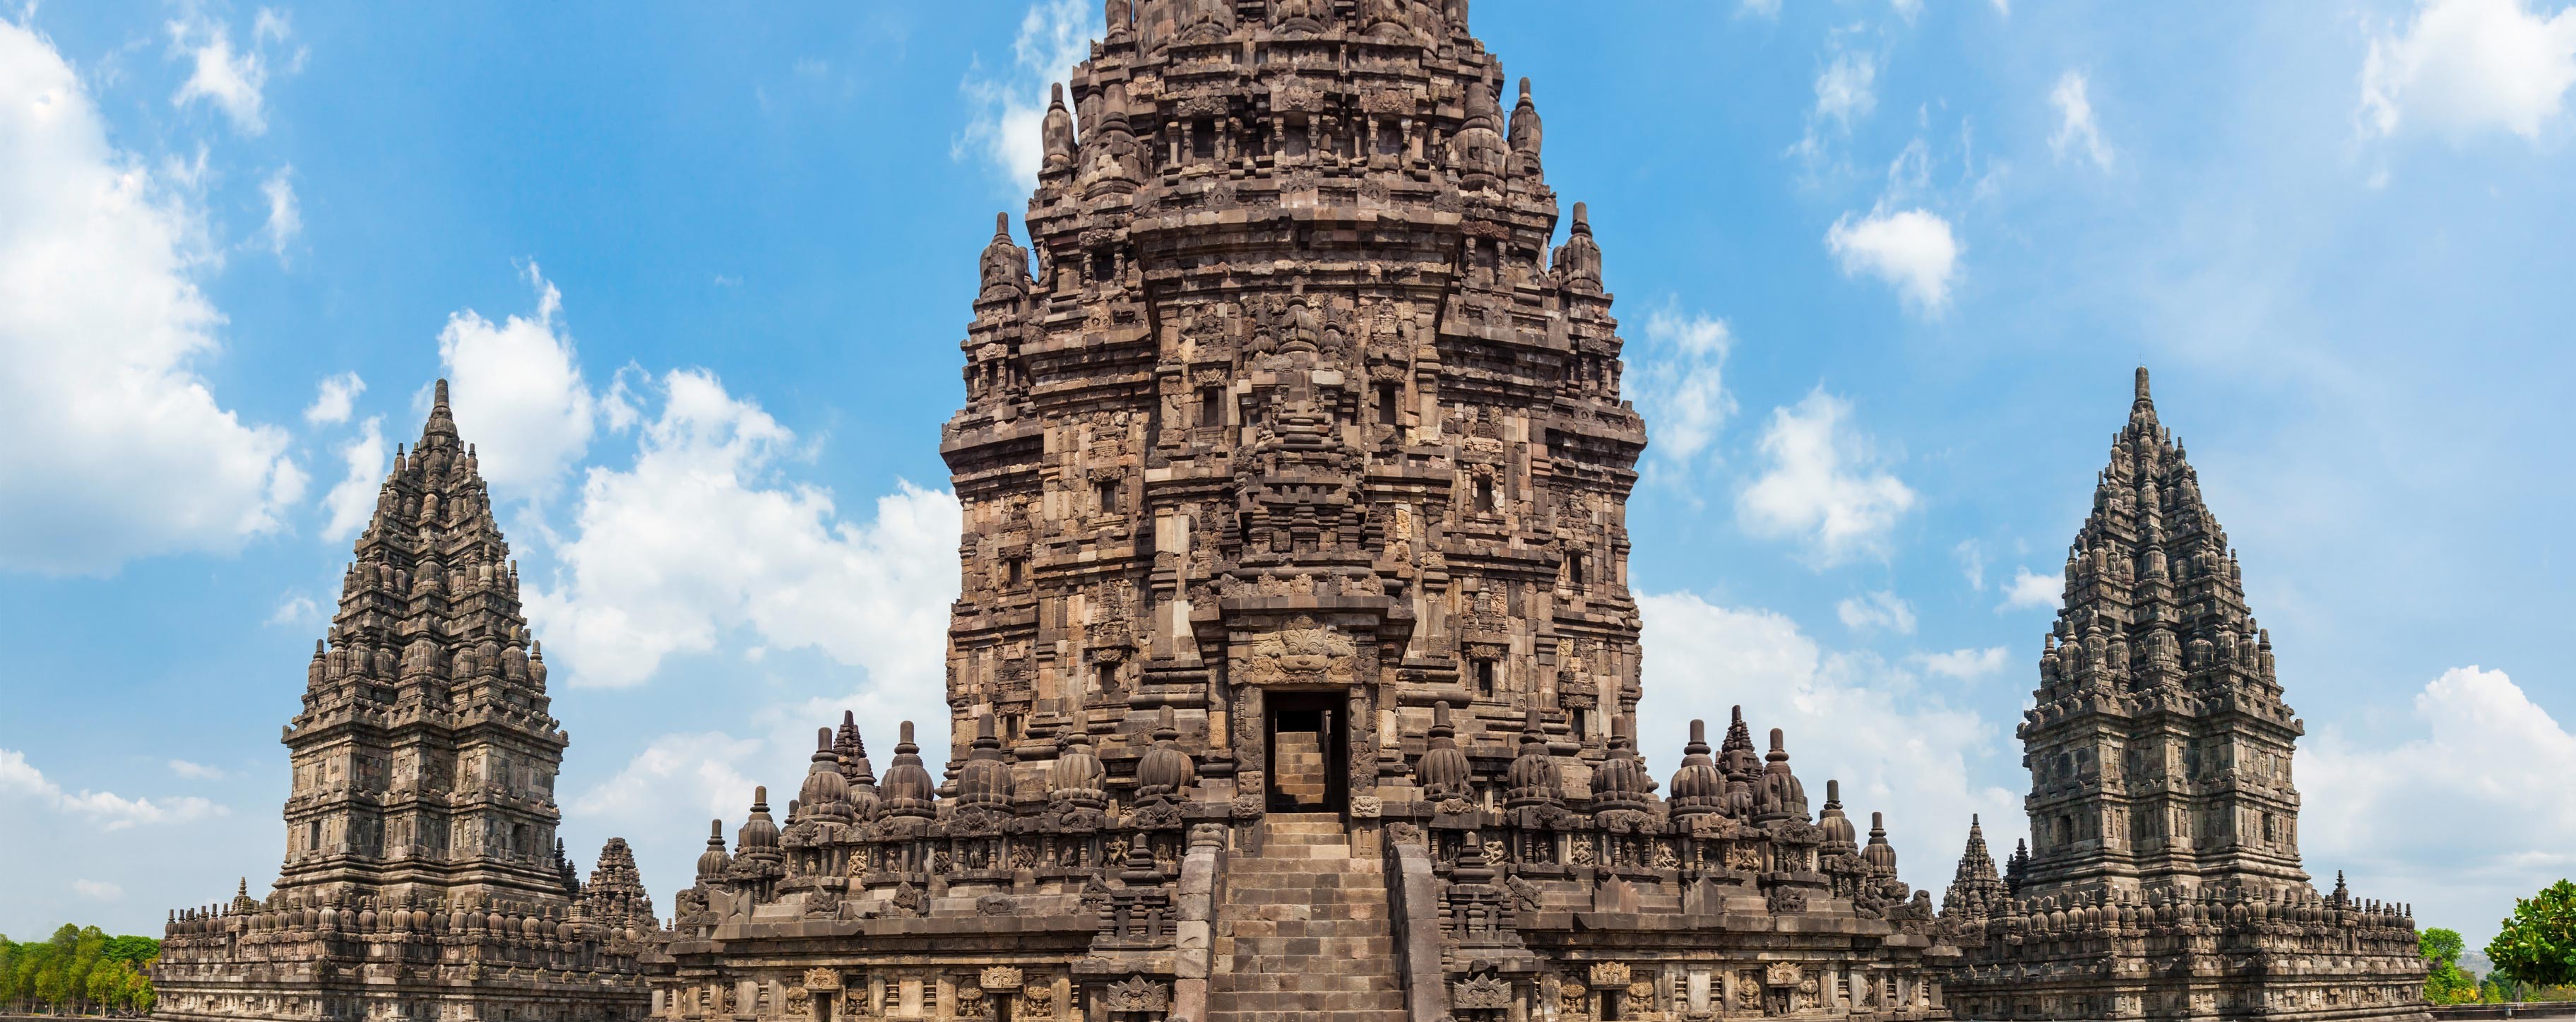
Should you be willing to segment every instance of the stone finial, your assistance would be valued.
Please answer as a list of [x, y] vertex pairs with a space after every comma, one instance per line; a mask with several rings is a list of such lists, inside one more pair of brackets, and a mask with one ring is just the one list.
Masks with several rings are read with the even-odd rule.
[[1513, 151], [1531, 162], [1538, 160], [1538, 150], [1546, 137], [1546, 130], [1538, 117], [1538, 103], [1530, 103], [1530, 80], [1525, 76], [1520, 81], [1520, 103], [1512, 107], [1512, 123], [1507, 135]]
[[424, 425], [422, 439], [415, 449], [416, 454], [432, 446], [431, 439], [438, 437], [455, 438], [458, 433], [450, 406], [448, 384], [445, 379], [439, 379], [434, 384], [432, 408]]
[[1178, 801], [1184, 799], [1195, 779], [1195, 765], [1190, 756], [1177, 746], [1179, 733], [1172, 708], [1167, 704], [1159, 711], [1152, 733], [1154, 744], [1136, 761], [1137, 797], [1140, 802]]
[[1473, 775], [1472, 765], [1457, 747], [1449, 702], [1438, 699], [1433, 707], [1433, 720], [1427, 733], [1426, 750], [1416, 765], [1416, 781], [1436, 801], [1464, 797], [1469, 793]]
[[1871, 815], [1872, 824], [1868, 834], [1868, 843], [1862, 850], [1862, 857], [1874, 871], [1884, 876], [1894, 877], [1897, 872], [1897, 859], [1895, 851], [1888, 841], [1882, 813], [1874, 811]]
[[1042, 119], [1041, 129], [1044, 164], [1047, 170], [1056, 170], [1070, 166], [1074, 160], [1076, 147], [1074, 119], [1065, 104], [1062, 83], [1056, 83], [1053, 87], [1049, 106]]

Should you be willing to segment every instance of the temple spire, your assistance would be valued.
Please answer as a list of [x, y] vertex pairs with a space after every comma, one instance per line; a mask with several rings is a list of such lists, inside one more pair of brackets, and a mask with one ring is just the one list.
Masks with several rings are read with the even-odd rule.
[[442, 378], [434, 383], [432, 408], [424, 424], [420, 447], [430, 447], [432, 437], [442, 437], [452, 441], [457, 438], [458, 432], [450, 407], [448, 381]]

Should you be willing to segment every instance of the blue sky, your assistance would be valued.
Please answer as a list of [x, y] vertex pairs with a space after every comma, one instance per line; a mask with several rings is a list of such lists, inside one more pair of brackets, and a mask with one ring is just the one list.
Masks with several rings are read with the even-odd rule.
[[[130, 931], [275, 875], [287, 720], [364, 504], [442, 374], [502, 501], [572, 742], [559, 791], [576, 857], [625, 835], [663, 901], [683, 882], [709, 815], [740, 817], [752, 783], [793, 783], [809, 728], [849, 706], [881, 745], [901, 716], [932, 721], [956, 539], [936, 430], [960, 399], [957, 349], [993, 212], [1022, 210], [1045, 85], [1082, 51], [1096, 4], [875, 5], [860, 14], [721, 3], [641, 19], [615, 5], [379, 7], [109, 2], [12, 5], [0, 23], [0, 450], [0, 931], [25, 936], [72, 918]], [[1842, 779], [1854, 810], [1885, 810], [1910, 883], [1945, 885], [1971, 811], [2009, 848], [2025, 783], [2013, 740], [2063, 560], [2141, 362], [2243, 557], [2245, 582], [2309, 732], [2298, 760], [2308, 867], [2484, 941], [2513, 898], [2569, 873], [2576, 818], [2562, 523], [2572, 499], [2568, 255], [2576, 12], [2514, 0], [2153, 7], [1988, 2], [1592, 5], [1483, 0], [1475, 28], [1545, 113], [1551, 185], [1590, 207], [1654, 446], [1630, 513], [1647, 624], [1645, 751], [1668, 771], [1686, 721], [1742, 702], [1757, 726], [1785, 726], [1802, 777]]]

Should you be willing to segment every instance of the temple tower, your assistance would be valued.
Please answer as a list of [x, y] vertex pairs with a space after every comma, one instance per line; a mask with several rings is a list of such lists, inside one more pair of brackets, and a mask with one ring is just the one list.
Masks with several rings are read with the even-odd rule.
[[308, 661], [301, 709], [283, 730], [293, 777], [284, 811], [286, 846], [279, 878], [265, 898], [252, 898], [246, 880], [229, 902], [173, 914], [155, 976], [159, 1017], [192, 1022], [244, 1019], [616, 1022], [643, 1017], [648, 1007], [634, 958], [658, 923], [624, 841], [609, 840], [586, 892], [561, 846], [554, 786], [568, 736], [550, 714], [546, 667], [521, 608], [518, 577], [471, 446], [461, 441], [441, 379], [417, 445], [398, 449], [371, 519], [358, 538], [329, 633]]
[[1944, 921], [1981, 922], [2001, 910], [2009, 895], [2008, 886], [1999, 874], [1979, 821], [1972, 815], [1971, 827], [1965, 848], [1955, 868], [1953, 880], [1942, 896], [1940, 911]]
[[941, 435], [965, 517], [947, 677], [952, 740], [943, 784], [904, 723], [881, 781], [850, 719], [819, 729], [804, 784], [781, 818], [760, 787], [731, 847], [718, 820], [655, 966], [656, 1017], [682, 1022], [775, 1017], [1387, 1022], [1783, 1017], [1929, 1022], [1949, 1017], [1936, 976], [1959, 952], [1934, 938], [1932, 899], [1899, 880], [1895, 847], [1873, 813], [1865, 845], [1828, 779], [1820, 816], [1779, 729], [1763, 748], [1740, 712], [1715, 750], [1698, 722], [1665, 801], [1635, 745], [1640, 647], [1624, 511], [1646, 435], [1620, 390], [1620, 342], [1585, 208], [1564, 216], [1543, 177], [1537, 106], [1469, 32], [1462, 0], [1107, 0], [1104, 35], [1039, 124], [1044, 160], [1020, 245], [1005, 213], [984, 245], [964, 360], [965, 403]]
[[2022, 896], [2243, 885], [2268, 890], [2307, 885], [2297, 845], [2298, 796], [2291, 773], [2293, 745], [2304, 726], [2282, 699], [2269, 636], [2249, 613], [2236, 554], [2206, 505], [2184, 450], [2157, 420], [2146, 369], [2140, 368], [2128, 422], [2114, 437], [2109, 466], [2098, 475], [2093, 510], [2068, 550], [2063, 607], [2044, 641], [2036, 703], [2019, 729], [2033, 783], [2027, 803], [2033, 840]]
[[288, 847], [277, 886], [281, 891], [404, 897], [461, 894], [561, 903], [573, 893], [557, 848], [554, 785], [568, 737], [549, 714], [545, 664], [521, 610], [517, 576], [471, 446], [461, 443], [441, 380], [419, 442], [397, 456], [348, 568], [327, 644], [317, 642], [301, 710], [285, 731], [294, 781], [285, 810]]
[[1565, 224], [1541, 168], [1542, 126], [1526, 79], [1514, 91], [1496, 59], [1465, 31], [1463, 2], [1276, 3], [1257, 16], [1229, 2], [1109, 3], [1107, 35], [1044, 117], [1044, 168], [1026, 214], [1037, 270], [1002, 217], [988, 246], [964, 350], [967, 400], [942, 433], [965, 521], [948, 677], [956, 758], [986, 716], [1029, 784], [1066, 733], [1086, 730], [1122, 788], [1159, 707], [1176, 710], [1182, 745], [1248, 811], [1367, 807], [1410, 780], [1400, 733], [1423, 734], [1434, 702], [1448, 701], [1469, 754], [1501, 766], [1532, 710], [1548, 743], [1575, 760], [1567, 790], [1579, 790], [1638, 697], [1638, 615], [1626, 583], [1625, 503], [1645, 439], [1640, 418], [1620, 396], [1620, 341], [1583, 207]]
[[2260, 1018], [2311, 1021], [2426, 1018], [2416, 932], [2406, 907], [2315, 891], [2301, 865], [2291, 758], [2303, 725], [2283, 701], [2269, 637], [2247, 609], [2238, 558], [2205, 503], [2184, 450], [2158, 421], [2145, 368], [2138, 369], [2128, 422], [2114, 437], [2109, 465], [2096, 478], [2093, 507], [2068, 552], [2062, 608], [2043, 644], [2035, 702], [2018, 729], [2033, 784], [2026, 803], [2033, 835], [1998, 878], [1976, 821], [1942, 912], [1940, 932], [1968, 950], [1947, 984], [1952, 1000], [1967, 1017], [2034, 1019]]

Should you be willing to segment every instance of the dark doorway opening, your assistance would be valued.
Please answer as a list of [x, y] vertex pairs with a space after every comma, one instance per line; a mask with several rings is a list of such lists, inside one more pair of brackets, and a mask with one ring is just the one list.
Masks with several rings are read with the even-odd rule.
[[1273, 812], [1341, 812], [1346, 799], [1347, 722], [1339, 693], [1268, 693], [1267, 698], [1266, 761], [1271, 765], [1266, 775], [1266, 807]]

